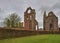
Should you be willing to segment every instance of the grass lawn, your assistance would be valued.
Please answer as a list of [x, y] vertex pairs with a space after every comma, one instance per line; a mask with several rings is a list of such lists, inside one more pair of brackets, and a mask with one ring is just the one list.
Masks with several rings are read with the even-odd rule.
[[8, 39], [0, 40], [0, 43], [60, 43], [60, 35], [58, 34], [50, 34], [46, 35], [42, 35], [30, 36], [17, 38]]

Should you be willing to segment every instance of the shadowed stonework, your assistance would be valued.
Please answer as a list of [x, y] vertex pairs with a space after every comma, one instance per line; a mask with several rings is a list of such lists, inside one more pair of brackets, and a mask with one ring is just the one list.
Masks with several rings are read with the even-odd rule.
[[43, 30], [39, 30], [38, 23], [36, 19], [36, 15], [35, 17], [36, 13], [34, 8], [33, 10], [31, 7], [28, 7], [26, 11], [24, 13], [24, 26], [23, 28], [23, 23], [18, 23], [22, 25], [18, 25], [22, 27], [16, 28], [18, 27], [14, 28], [4, 27], [1, 28], [0, 26], [0, 39], [11, 38], [20, 37], [33, 35], [44, 34], [60, 34], [59, 28], [58, 25], [58, 17], [56, 17], [56, 16], [52, 11], [48, 13], [48, 16], [46, 16], [46, 11], [44, 12], [43, 19]]
[[56, 16], [52, 11], [48, 13], [48, 16], [46, 16], [46, 12], [45, 10], [43, 20], [43, 24], [44, 30], [49, 31], [58, 31], [59, 30], [58, 27], [58, 17], [56, 17]]
[[27, 30], [37, 30], [38, 28], [38, 23], [36, 19], [35, 20], [36, 16], [35, 17], [36, 13], [34, 8], [33, 10], [31, 7], [28, 7], [26, 11], [24, 13], [24, 28]]

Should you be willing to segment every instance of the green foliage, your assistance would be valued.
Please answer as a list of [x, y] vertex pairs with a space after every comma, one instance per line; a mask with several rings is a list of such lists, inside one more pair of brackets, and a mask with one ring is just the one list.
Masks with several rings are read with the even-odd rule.
[[17, 15], [19, 14], [14, 13], [5, 18], [4, 23], [6, 27], [18, 27], [17, 23], [20, 22], [21, 24], [20, 20], [21, 22], [21, 18]]
[[15, 38], [10, 39], [0, 40], [0, 43], [60, 43], [60, 35], [58, 34], [49, 34], [47, 35], [42, 35], [30, 36], [25, 37]]

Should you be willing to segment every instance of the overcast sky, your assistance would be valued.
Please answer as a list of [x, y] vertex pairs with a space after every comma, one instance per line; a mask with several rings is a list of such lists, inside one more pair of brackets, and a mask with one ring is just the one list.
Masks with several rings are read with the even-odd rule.
[[51, 11], [53, 11], [54, 12], [56, 16], [58, 16], [59, 19], [57, 20], [59, 20], [58, 23], [60, 26], [60, 0], [0, 0], [0, 26], [4, 25], [2, 23], [5, 17], [6, 17], [10, 14], [16, 12], [22, 19], [23, 22], [24, 18], [24, 11], [29, 7], [31, 7], [35, 9], [36, 11], [36, 18], [39, 24], [39, 27], [43, 27], [43, 14], [45, 9], [47, 13]]

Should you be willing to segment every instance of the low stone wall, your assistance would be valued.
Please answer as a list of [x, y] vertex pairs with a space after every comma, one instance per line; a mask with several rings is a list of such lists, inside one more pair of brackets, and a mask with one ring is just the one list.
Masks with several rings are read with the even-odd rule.
[[10, 38], [19, 37], [28, 36], [37, 34], [37, 32], [36, 31], [32, 31], [24, 30], [19, 30], [7, 29], [0, 29], [0, 39]]
[[8, 29], [0, 29], [0, 39], [10, 38], [19, 37], [27, 36], [40, 34], [60, 34], [60, 30], [59, 32], [55, 31], [56, 32], [46, 31], [37, 31], [25, 30], [20, 30]]

